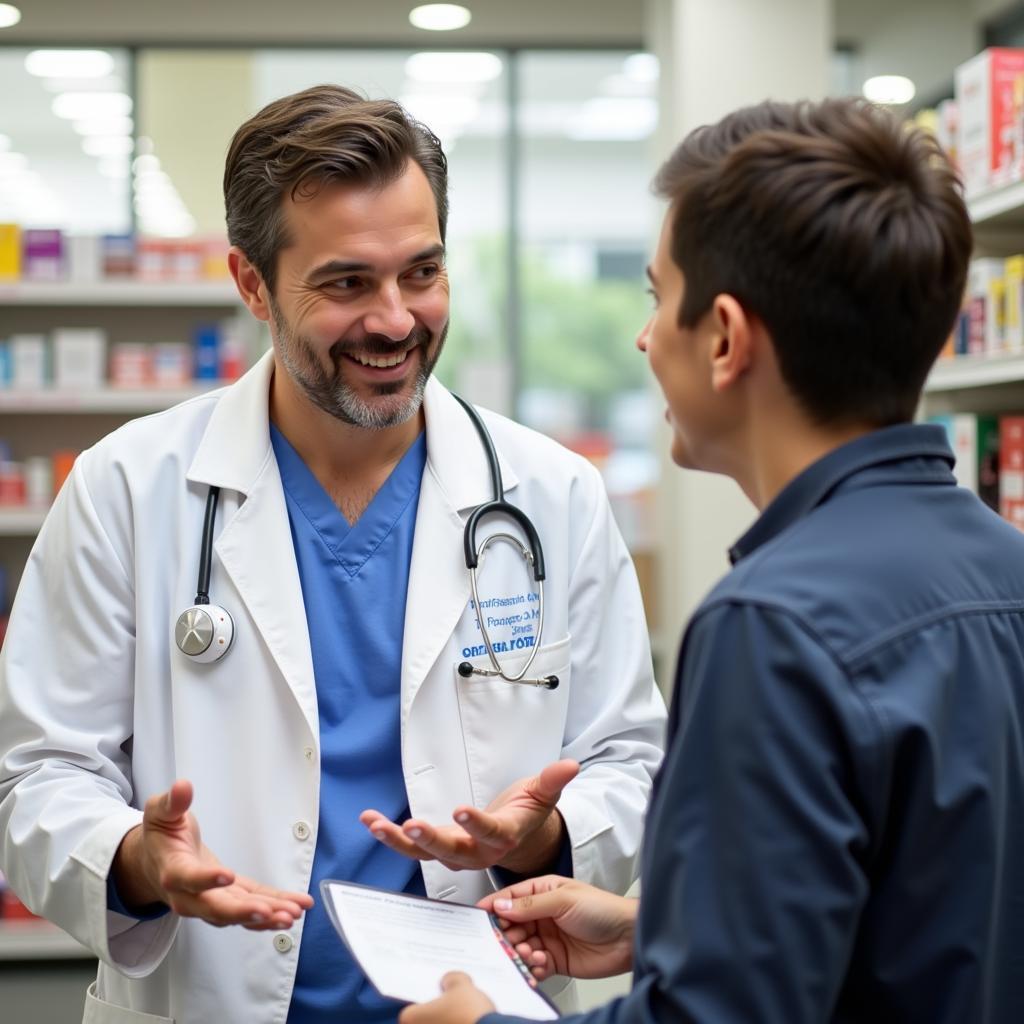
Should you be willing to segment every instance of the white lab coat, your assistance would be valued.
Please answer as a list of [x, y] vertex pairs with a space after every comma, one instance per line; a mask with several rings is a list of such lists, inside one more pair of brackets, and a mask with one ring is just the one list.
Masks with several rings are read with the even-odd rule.
[[[140, 923], [107, 910], [106, 878], [123, 835], [141, 820], [140, 804], [181, 776], [195, 783], [194, 810], [207, 845], [234, 871], [291, 891], [308, 890], [318, 822], [319, 772], [317, 699], [304, 607], [279, 473], [268, 435], [268, 389], [274, 366], [270, 353], [234, 386], [123, 426], [80, 457], [39, 534], [14, 603], [0, 670], [0, 823], [2, 868], [25, 903], [91, 947], [102, 962], [86, 1008], [86, 1022], [282, 1022], [286, 1019], [302, 931], [256, 933], [168, 916]], [[435, 380], [426, 389], [427, 458], [418, 506], [402, 652], [401, 691], [402, 761], [412, 814], [442, 824], [461, 801], [483, 806], [509, 783], [565, 755], [584, 766], [561, 800], [577, 877], [622, 892], [633, 879], [643, 818], [663, 739], [664, 707], [654, 685], [638, 584], [596, 472], [586, 461], [508, 419], [484, 413], [499, 453], [506, 496], [530, 514], [543, 541], [547, 565], [544, 636], [530, 675], [556, 673], [562, 684], [553, 692], [455, 673], [466, 649], [480, 645], [463, 554], [463, 524], [469, 509], [491, 497], [487, 465], [476, 431], [450, 394]], [[176, 618], [194, 599], [205, 501], [210, 484], [221, 488], [210, 599], [228, 609], [236, 622], [234, 646], [218, 663], [196, 664], [177, 651], [172, 634]], [[495, 543], [481, 575], [481, 598], [515, 598], [529, 590], [523, 561], [507, 544]], [[451, 872], [433, 862], [422, 864], [428, 895], [470, 904], [493, 889], [486, 872]], [[493, 638], [512, 641], [522, 603], [495, 606]], [[511, 525], [491, 519], [481, 536]], [[512, 667], [524, 654], [505, 654]]]

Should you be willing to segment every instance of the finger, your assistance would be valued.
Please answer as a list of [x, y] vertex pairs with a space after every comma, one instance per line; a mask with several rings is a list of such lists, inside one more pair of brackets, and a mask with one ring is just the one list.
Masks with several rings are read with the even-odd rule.
[[560, 797], [563, 789], [579, 774], [580, 766], [576, 761], [565, 759], [546, 766], [528, 787], [537, 800], [550, 806], [554, 806]]
[[441, 980], [441, 988], [443, 992], [449, 992], [455, 989], [466, 987], [473, 987], [473, 982], [469, 975], [458, 971], [452, 971], [444, 975]]
[[294, 904], [304, 910], [311, 909], [315, 902], [312, 894], [280, 890], [265, 885], [248, 878], [238, 877], [236, 882], [251, 893], [274, 900], [279, 900]]
[[537, 893], [550, 891], [566, 884], [570, 880], [558, 875], [550, 874], [520, 881], [486, 896], [477, 902], [477, 906], [490, 911], [495, 911], [495, 903], [500, 900], [507, 901]]
[[236, 880], [233, 872], [218, 864], [205, 864], [193, 857], [175, 857], [168, 860], [161, 871], [159, 881], [161, 886], [168, 892], [186, 892], [195, 894], [231, 885]]
[[528, 895], [515, 899], [498, 899], [493, 902], [495, 911], [511, 921], [518, 922], [533, 921], [550, 918], [556, 918], [571, 908], [573, 901], [563, 888], [551, 891]]
[[149, 798], [146, 802], [144, 809], [144, 818], [147, 823], [167, 823], [175, 821], [187, 812], [192, 803], [193, 795], [193, 786], [188, 780], [180, 779], [175, 781], [167, 791]]
[[275, 922], [275, 916], [268, 905], [253, 901], [247, 901], [212, 899], [209, 894], [195, 895], [183, 892], [171, 894], [170, 905], [173, 911], [183, 917], [196, 918], [217, 926], [238, 925], [267, 925]]
[[499, 853], [491, 858], [488, 851], [479, 848], [474, 840], [461, 828], [446, 830], [440, 830], [429, 824], [418, 819], [411, 819], [403, 824], [403, 833], [421, 851], [440, 861], [455, 865], [459, 868], [479, 868], [488, 867], [501, 857]]
[[471, 806], [456, 808], [453, 816], [455, 821], [473, 838], [478, 841], [497, 848], [504, 853], [512, 849], [516, 844], [515, 838], [509, 834], [507, 829], [496, 816]]
[[407, 837], [403, 830], [387, 819], [376, 823], [371, 830], [374, 837], [394, 851], [413, 859], [420, 860], [430, 860], [434, 858], [423, 850], [412, 840]]

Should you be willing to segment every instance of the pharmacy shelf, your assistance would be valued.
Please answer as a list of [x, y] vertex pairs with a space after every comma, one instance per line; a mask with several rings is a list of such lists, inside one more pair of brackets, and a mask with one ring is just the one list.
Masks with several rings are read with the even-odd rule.
[[154, 283], [127, 279], [123, 280], [104, 280], [88, 283], [63, 283], [23, 282], [0, 284], [0, 306], [181, 306], [186, 307], [233, 306], [241, 302], [232, 280]]
[[962, 356], [939, 360], [925, 384], [925, 394], [1024, 382], [1024, 354], [993, 356]]
[[0, 920], [0, 961], [53, 960], [94, 958], [93, 952], [82, 945], [68, 934], [47, 921], [37, 920]]
[[1024, 226], [1024, 181], [1010, 184], [969, 198], [967, 204], [970, 217], [975, 226], [986, 228], [1005, 226], [1009, 227]]
[[224, 386], [223, 382], [211, 381], [205, 386], [198, 385], [178, 388], [129, 389], [105, 388], [92, 390], [66, 391], [45, 389], [35, 390], [0, 390], [0, 413], [49, 414], [57, 413], [132, 414], [137, 415], [161, 411], [187, 399], [203, 394], [216, 387]]
[[46, 508], [4, 507], [0, 505], [0, 536], [34, 536], [40, 529], [48, 511]]

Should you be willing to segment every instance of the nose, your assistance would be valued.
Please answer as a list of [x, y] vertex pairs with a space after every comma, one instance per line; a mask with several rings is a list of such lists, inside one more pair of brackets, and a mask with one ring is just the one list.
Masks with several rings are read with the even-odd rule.
[[651, 327], [651, 323], [649, 320], [641, 330], [636, 339], [636, 346], [641, 353], [646, 353], [648, 346], [648, 338]]
[[408, 337], [415, 325], [415, 318], [408, 309], [400, 288], [396, 285], [382, 288], [376, 296], [372, 308], [364, 317], [364, 326], [367, 333], [383, 335], [394, 341], [401, 341]]

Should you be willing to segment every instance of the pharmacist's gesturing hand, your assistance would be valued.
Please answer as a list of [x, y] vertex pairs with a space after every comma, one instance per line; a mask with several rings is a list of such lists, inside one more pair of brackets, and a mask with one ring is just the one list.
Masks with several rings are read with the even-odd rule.
[[308, 893], [295, 893], [278, 890], [238, 875], [220, 863], [216, 856], [202, 843], [198, 822], [189, 810], [194, 793], [190, 781], [178, 780], [164, 793], [151, 797], [145, 804], [142, 823], [124, 836], [111, 868], [117, 893], [127, 908], [137, 912], [161, 903], [183, 916], [199, 918], [217, 926], [237, 924], [253, 930], [288, 928], [314, 903]]

